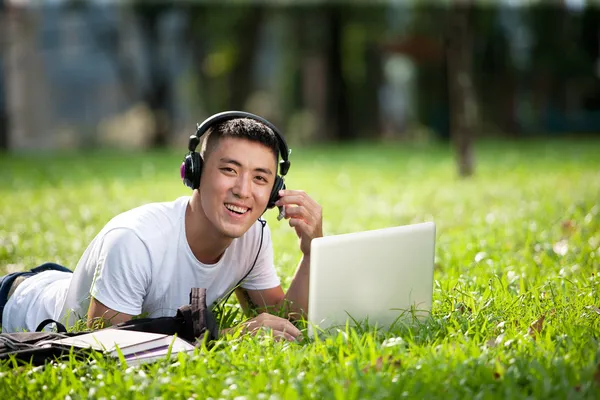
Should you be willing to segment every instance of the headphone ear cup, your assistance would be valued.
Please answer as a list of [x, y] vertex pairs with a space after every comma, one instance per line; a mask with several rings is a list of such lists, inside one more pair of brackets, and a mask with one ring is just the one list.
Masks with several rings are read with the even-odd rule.
[[203, 163], [203, 161], [199, 153], [191, 152], [186, 155], [184, 160], [181, 166], [181, 177], [185, 185], [191, 189], [195, 189], [199, 188], [200, 179]]
[[281, 176], [277, 175], [275, 179], [274, 185], [270, 195], [269, 201], [266, 209], [270, 209], [275, 207], [275, 203], [279, 200], [280, 196], [279, 195], [279, 191], [284, 189], [286, 188], [284, 180]]
[[190, 171], [190, 181], [192, 185], [191, 188], [194, 189], [198, 189], [200, 185], [200, 180], [202, 172], [203, 164], [203, 160], [199, 153], [193, 151], [190, 156], [192, 164], [192, 167]]
[[181, 165], [180, 170], [181, 178], [185, 186], [191, 189], [192, 187], [192, 183], [190, 179], [191, 172], [192, 168], [192, 163], [191, 154], [187, 154], [184, 158], [184, 160]]

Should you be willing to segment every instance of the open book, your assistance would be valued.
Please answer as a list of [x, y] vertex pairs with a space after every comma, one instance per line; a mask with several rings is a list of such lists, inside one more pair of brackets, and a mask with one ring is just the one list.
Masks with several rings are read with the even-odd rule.
[[46, 341], [44, 344], [48, 344], [85, 349], [92, 349], [100, 351], [109, 356], [117, 357], [119, 349], [123, 355], [128, 365], [133, 365], [157, 360], [164, 357], [168, 354], [174, 355], [179, 352], [192, 352], [196, 348], [188, 342], [173, 335], [168, 335], [124, 330], [120, 330], [107, 328], [93, 332], [63, 339]]

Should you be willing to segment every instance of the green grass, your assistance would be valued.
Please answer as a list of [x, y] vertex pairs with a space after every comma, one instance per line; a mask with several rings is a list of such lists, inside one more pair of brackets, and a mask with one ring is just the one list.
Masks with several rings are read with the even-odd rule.
[[[600, 252], [600, 141], [556, 141], [511, 143], [488, 142], [477, 145], [475, 178], [458, 180], [452, 152], [444, 146], [377, 145], [295, 149], [287, 186], [306, 190], [324, 207], [324, 234], [335, 234], [432, 220], [438, 224], [432, 319], [390, 333], [352, 329], [317, 341], [300, 343], [274, 343], [268, 338], [226, 337], [212, 348], [173, 363], [165, 361], [148, 366], [131, 368], [100, 358], [90, 364], [71, 361], [37, 369], [0, 366], [0, 398], [156, 398], [366, 398], [599, 398], [600, 392]], [[50, 260], [74, 267], [88, 242], [114, 214], [147, 202], [168, 200], [190, 193], [178, 180], [179, 153], [128, 154], [112, 152], [74, 154], [1, 157], [0, 168], [0, 272], [26, 269]], [[273, 233], [276, 265], [286, 289], [300, 256], [295, 235], [286, 224], [276, 222], [274, 210], [266, 215]]]

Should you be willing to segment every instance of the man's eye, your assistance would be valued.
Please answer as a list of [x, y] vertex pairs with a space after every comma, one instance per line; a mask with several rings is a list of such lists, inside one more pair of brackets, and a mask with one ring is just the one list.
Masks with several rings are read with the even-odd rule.
[[262, 182], [266, 182], [264, 183], [268, 182], [266, 178], [262, 176], [256, 176], [256, 179]]
[[232, 168], [228, 167], [225, 167], [221, 168], [221, 171], [229, 173], [235, 173], [235, 170]]

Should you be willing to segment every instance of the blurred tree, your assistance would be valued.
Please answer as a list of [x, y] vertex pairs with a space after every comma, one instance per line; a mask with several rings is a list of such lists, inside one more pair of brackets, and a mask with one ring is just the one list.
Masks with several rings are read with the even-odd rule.
[[303, 104], [315, 115], [317, 134], [320, 139], [342, 141], [358, 139], [362, 137], [377, 136], [381, 133], [379, 105], [379, 92], [382, 81], [382, 54], [378, 45], [386, 29], [385, 18], [386, 5], [362, 5], [353, 7], [337, 4], [321, 3], [305, 7], [294, 13], [301, 63], [301, 81]]
[[326, 31], [327, 17], [322, 6], [314, 7], [287, 7], [286, 19], [291, 22], [293, 39], [289, 37], [295, 45], [295, 51], [289, 55], [300, 66], [295, 78], [296, 82], [292, 87], [292, 101], [298, 109], [307, 111], [313, 122], [312, 131], [304, 134], [324, 140], [332, 139], [337, 137], [337, 132], [332, 130], [332, 123], [330, 119], [330, 105], [328, 101], [331, 95], [329, 64], [329, 60], [332, 56], [329, 52], [329, 38]]
[[8, 3], [2, 26], [3, 31], [3, 53], [4, 93], [6, 114], [10, 116], [10, 124], [5, 144], [12, 149], [29, 147], [34, 146], [38, 149], [45, 145], [43, 140], [47, 130], [44, 117], [47, 94], [40, 53], [37, 48], [36, 41], [39, 27], [37, 15], [20, 2]]
[[590, 111], [600, 110], [600, 74], [600, 7], [586, 7], [582, 19], [582, 29], [581, 36], [582, 46], [586, 55], [586, 61], [588, 81], [586, 87], [583, 97], [583, 109]]
[[356, 136], [354, 128], [349, 123], [350, 119], [347, 84], [343, 68], [343, 34], [346, 18], [343, 7], [337, 4], [326, 4], [321, 3], [291, 9], [296, 11], [293, 16], [296, 20], [294, 25], [297, 35], [300, 66], [301, 107], [308, 109], [312, 113], [315, 120], [315, 135], [322, 140], [339, 140], [352, 138]]
[[[120, 23], [116, 25], [110, 24], [101, 29], [92, 29], [92, 33], [99, 48], [107, 53], [108, 57], [112, 61], [123, 92], [132, 104], [140, 101], [148, 107], [151, 113], [153, 131], [147, 133], [148, 142], [151, 147], [162, 147], [168, 144], [171, 133], [173, 118], [173, 105], [172, 80], [168, 70], [169, 61], [162, 50], [161, 22], [168, 11], [172, 10], [174, 6], [167, 2], [148, 2], [141, 0], [132, 0], [127, 3], [120, 5], [121, 17]], [[137, 70], [132, 57], [126, 48], [132, 39], [131, 32], [137, 29], [139, 33], [143, 55], [145, 72], [147, 76], [146, 80], [141, 79], [142, 72]], [[95, 6], [91, 0], [71, 0], [65, 4], [66, 9], [74, 10]]]
[[[472, 11], [473, 30], [472, 57], [473, 84], [476, 89], [477, 94], [479, 117], [481, 124], [480, 128], [488, 130], [497, 131], [510, 136], [515, 136], [518, 132], [518, 122], [516, 117], [515, 106], [517, 91], [517, 74], [507, 38], [499, 23], [499, 7], [474, 7]], [[510, 12], [519, 12], [514, 9]]]
[[385, 54], [382, 50], [381, 45], [389, 28], [389, 24], [386, 18], [387, 4], [377, 3], [346, 8], [347, 15], [344, 30], [343, 51], [342, 56], [344, 73], [348, 89], [348, 100], [350, 112], [350, 125], [356, 127], [355, 138], [379, 138], [384, 131], [381, 119], [380, 102], [380, 92], [384, 81], [383, 70], [383, 59]]
[[6, 41], [9, 33], [7, 29], [6, 12], [5, 0], [0, 0], [0, 150], [8, 150], [8, 122], [7, 101], [6, 90], [4, 82], [5, 77], [4, 66], [4, 54], [6, 53], [5, 49], [7, 45]]
[[[151, 111], [153, 120], [154, 131], [149, 135], [152, 146], [157, 147], [165, 147], [168, 143], [173, 121], [173, 98], [171, 76], [168, 72], [168, 61], [161, 50], [161, 44], [160, 23], [167, 11], [170, 11], [172, 6], [167, 2], [149, 2], [138, 0], [133, 3], [133, 19], [139, 26], [144, 45], [144, 51], [147, 60], [148, 76], [147, 82], [141, 91], [142, 101], [147, 104]], [[116, 58], [117, 62], [123, 62], [121, 58]]]
[[350, 114], [348, 98], [348, 87], [343, 67], [343, 49], [344, 31], [346, 18], [343, 5], [335, 4], [325, 6], [324, 14], [326, 18], [327, 34], [329, 40], [327, 44], [327, 75], [328, 93], [327, 103], [330, 120], [327, 125], [332, 138], [336, 140], [344, 139], [349, 140], [357, 138], [357, 131], [354, 126], [350, 124]]
[[234, 6], [214, 3], [191, 3], [185, 6], [189, 21], [187, 30], [194, 72], [196, 76], [196, 91], [204, 111], [211, 114], [228, 109], [243, 110], [254, 88], [253, 70], [259, 51], [261, 27], [265, 19], [265, 9], [263, 5], [247, 5], [243, 4]]
[[252, 74], [257, 58], [261, 51], [260, 31], [270, 18], [280, 18], [285, 24], [284, 35], [281, 39], [280, 65], [283, 70], [280, 85], [284, 89], [279, 94], [281, 111], [287, 119], [302, 111], [307, 111], [312, 121], [310, 135], [325, 140], [352, 140], [364, 134], [378, 133], [378, 92], [381, 82], [381, 55], [375, 45], [384, 30], [385, 7], [349, 7], [321, 2], [316, 4], [284, 7], [267, 13], [265, 7], [254, 5], [189, 4], [187, 13], [190, 17], [189, 34], [199, 101], [206, 112], [211, 113], [227, 108], [243, 108], [254, 89]]
[[455, 0], [449, 9], [447, 32], [447, 58], [450, 104], [451, 139], [456, 152], [459, 175], [465, 177], [472, 175], [474, 171], [473, 148], [474, 135], [477, 124], [477, 106], [472, 78], [473, 8], [471, 1]]
[[524, 14], [534, 37], [534, 45], [532, 51], [532, 63], [528, 76], [531, 82], [533, 91], [534, 108], [540, 121], [545, 125], [546, 130], [559, 131], [566, 129], [566, 119], [581, 107], [579, 102], [587, 88], [597, 80], [593, 75], [593, 67], [583, 45], [573, 45], [583, 43], [582, 37], [582, 13], [569, 11], [564, 3], [550, 5], [546, 4], [525, 10]]
[[442, 140], [450, 140], [449, 89], [447, 69], [447, 58], [445, 52], [445, 43], [447, 39], [443, 24], [447, 15], [447, 10], [443, 7], [422, 3], [416, 3], [414, 10], [414, 15], [409, 26], [404, 45], [397, 51], [410, 56], [417, 62], [416, 78], [417, 98], [417, 117], [421, 123], [432, 128]]

